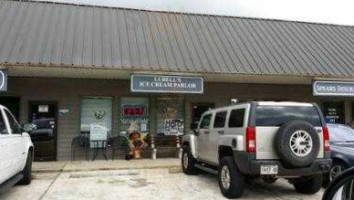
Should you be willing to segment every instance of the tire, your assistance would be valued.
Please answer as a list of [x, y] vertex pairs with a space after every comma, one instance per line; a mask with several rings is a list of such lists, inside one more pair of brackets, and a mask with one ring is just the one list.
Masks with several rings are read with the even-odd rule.
[[28, 151], [26, 163], [25, 167], [22, 172], [23, 176], [24, 177], [20, 180], [18, 184], [23, 185], [27, 185], [31, 183], [32, 179], [32, 152], [30, 151]]
[[[342, 195], [343, 195], [341, 199], [351, 199], [353, 198], [348, 196], [351, 194], [352, 195], [353, 188], [347, 186], [352, 186], [352, 185], [354, 178], [354, 169], [353, 167], [346, 170], [335, 178], [329, 185], [325, 191], [323, 195], [322, 200], [333, 200], [338, 194], [339, 190], [342, 190]], [[350, 190], [346, 190], [350, 192], [343, 192], [343, 190], [344, 188], [348, 189]]]
[[194, 166], [196, 162], [195, 158], [192, 155], [190, 151], [189, 147], [185, 146], [183, 149], [181, 161], [182, 167], [183, 172], [188, 175], [194, 175], [198, 172], [196, 167]]
[[314, 194], [318, 192], [322, 187], [323, 179], [323, 175], [321, 174], [317, 174], [310, 177], [302, 177], [297, 180], [295, 180], [294, 185], [295, 188], [297, 192], [304, 194]]
[[337, 176], [342, 172], [348, 168], [349, 168], [347, 164], [340, 160], [333, 160], [333, 163], [329, 172], [325, 174], [324, 175], [323, 187], [327, 187], [333, 180], [336, 176]]
[[242, 196], [244, 191], [245, 178], [243, 174], [239, 171], [238, 167], [236, 166], [232, 157], [227, 156], [227, 157], [222, 158], [222, 159], [219, 166], [218, 181], [220, 189], [223, 195], [227, 198], [238, 198]]
[[[310, 123], [303, 121], [292, 121], [287, 123], [286, 123], [280, 127], [275, 138], [275, 149], [278, 155], [285, 166], [294, 168], [301, 167], [309, 166], [316, 159], [320, 149], [320, 140], [318, 134], [315, 129]], [[299, 146], [301, 148], [295, 148]]]
[[271, 176], [264, 176], [261, 178], [263, 182], [270, 184], [271, 184], [275, 183], [278, 179], [278, 178]]

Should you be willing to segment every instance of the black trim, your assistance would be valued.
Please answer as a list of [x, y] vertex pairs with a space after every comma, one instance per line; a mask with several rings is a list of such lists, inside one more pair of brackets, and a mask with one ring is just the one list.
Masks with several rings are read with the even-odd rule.
[[259, 104], [259, 103], [255, 101], [250, 103], [251, 107], [250, 106], [249, 116], [248, 125], [252, 127], [255, 127], [256, 125], [256, 109]]
[[234, 157], [235, 163], [239, 169], [243, 174], [252, 175], [260, 175], [260, 169], [261, 165], [278, 165], [278, 172], [277, 176], [303, 176], [324, 173], [328, 172], [333, 161], [329, 158], [321, 159], [316, 159], [310, 166], [301, 168], [288, 168], [284, 167], [282, 163], [278, 160], [256, 160], [256, 156], [255, 153], [250, 153], [244, 152], [234, 151]]
[[15, 175], [0, 185], [0, 193], [2, 193], [8, 190], [14, 185], [17, 183], [24, 177], [22, 173], [19, 173]]
[[326, 124], [322, 111], [318, 105], [319, 104], [313, 103], [313, 105], [317, 110], [318, 114], [319, 114], [322, 126], [322, 127], [326, 126]]

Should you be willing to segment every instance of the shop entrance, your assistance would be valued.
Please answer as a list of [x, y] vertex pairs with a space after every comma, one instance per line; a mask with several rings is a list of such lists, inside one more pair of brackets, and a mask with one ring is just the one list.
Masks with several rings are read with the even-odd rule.
[[31, 132], [31, 138], [34, 145], [34, 161], [52, 161], [56, 160], [57, 132], [57, 102], [29, 102], [29, 122], [34, 124], [37, 126], [35, 130]]
[[3, 96], [4, 97], [0, 97], [0, 104], [8, 108], [10, 111], [19, 122], [20, 106], [20, 99], [19, 97], [15, 97]]
[[323, 102], [322, 105], [323, 112], [325, 119], [327, 123], [338, 123], [343, 124], [345, 123], [344, 112], [344, 102], [340, 101], [330, 101], [326, 102]]
[[198, 123], [203, 113], [215, 107], [215, 104], [213, 103], [192, 103], [192, 115], [191, 128], [195, 128], [195, 127]]

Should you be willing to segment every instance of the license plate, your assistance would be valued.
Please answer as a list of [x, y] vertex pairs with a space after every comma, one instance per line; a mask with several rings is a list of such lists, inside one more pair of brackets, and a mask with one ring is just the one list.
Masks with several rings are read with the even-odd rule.
[[276, 165], [262, 165], [260, 170], [261, 175], [273, 175], [278, 174], [278, 166]]

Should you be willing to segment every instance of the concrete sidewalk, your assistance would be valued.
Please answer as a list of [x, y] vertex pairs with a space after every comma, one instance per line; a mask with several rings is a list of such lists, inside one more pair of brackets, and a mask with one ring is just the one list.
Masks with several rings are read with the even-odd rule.
[[50, 162], [34, 162], [32, 168], [32, 172], [37, 173], [62, 172], [90, 171], [105, 170], [110, 170], [133, 169], [145, 169], [168, 168], [172, 168], [178, 170], [180, 167], [180, 159], [174, 158], [167, 158], [163, 159], [158, 159], [154, 160], [150, 159], [130, 160], [131, 161], [121, 160], [117, 160], [111, 161], [99, 160], [91, 162], [92, 161], [73, 161], [75, 162], [68, 161], [62, 162], [64, 161]]

